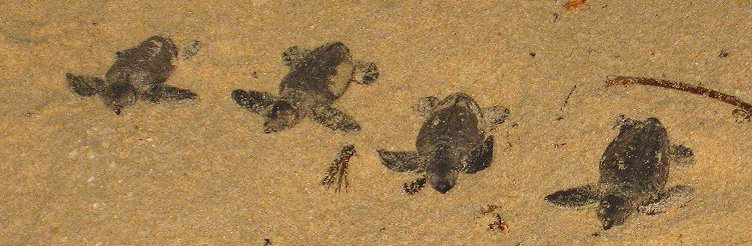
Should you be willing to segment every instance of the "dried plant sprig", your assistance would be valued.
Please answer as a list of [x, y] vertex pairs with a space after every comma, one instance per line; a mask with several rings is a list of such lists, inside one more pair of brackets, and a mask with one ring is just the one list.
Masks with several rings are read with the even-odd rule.
[[350, 158], [356, 154], [356, 149], [355, 151], [354, 145], [350, 144], [343, 147], [335, 159], [330, 165], [327, 170], [325, 177], [322, 179], [321, 184], [327, 187], [327, 189], [331, 188], [334, 184], [335, 193], [338, 193], [342, 188], [346, 189], [349, 185], [349, 181], [347, 177]]

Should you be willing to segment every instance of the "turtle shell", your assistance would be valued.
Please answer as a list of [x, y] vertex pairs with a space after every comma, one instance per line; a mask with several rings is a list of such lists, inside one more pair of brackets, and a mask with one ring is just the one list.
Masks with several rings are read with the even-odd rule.
[[300, 61], [292, 67], [290, 72], [284, 77], [279, 89], [280, 95], [296, 97], [296, 95], [303, 95], [312, 96], [316, 102], [324, 104], [330, 104], [335, 100], [341, 96], [349, 85], [351, 81], [354, 70], [353, 62], [348, 48], [343, 43], [337, 42], [326, 44], [313, 50]]
[[599, 182], [620, 191], [646, 194], [663, 190], [667, 182], [669, 173], [669, 143], [666, 130], [658, 119], [649, 118], [644, 121], [630, 121], [621, 126], [620, 133], [609, 145], [603, 155], [599, 166], [600, 174]]
[[117, 53], [117, 59], [107, 72], [105, 76], [106, 83], [110, 84], [127, 83], [132, 85], [138, 90], [142, 92], [148, 90], [151, 86], [164, 83], [173, 71], [175, 67], [172, 62], [177, 56], [177, 48], [171, 39], [159, 36], [153, 36], [134, 47]]
[[439, 144], [443, 144], [459, 153], [468, 153], [483, 142], [484, 137], [484, 133], [480, 126], [482, 118], [481, 110], [475, 101], [470, 96], [463, 93], [455, 93], [447, 97], [438, 104], [424, 123], [417, 137], [416, 146], [419, 153], [433, 149], [433, 145]]

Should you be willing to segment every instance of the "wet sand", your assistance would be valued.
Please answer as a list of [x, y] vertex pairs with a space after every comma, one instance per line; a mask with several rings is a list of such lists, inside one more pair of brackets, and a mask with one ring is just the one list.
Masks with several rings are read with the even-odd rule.
[[[224, 5], [222, 1], [50, 2], [7, 1], [0, 3], [5, 15], [0, 20], [0, 188], [0, 232], [2, 244], [190, 244], [263, 244], [267, 238], [275, 245], [406, 245], [411, 244], [480, 245], [663, 244], [668, 245], [747, 244], [752, 242], [751, 210], [752, 188], [752, 123], [736, 124], [731, 106], [695, 95], [644, 86], [604, 87], [608, 75], [648, 76], [707, 86], [752, 102], [752, 1], [588, 1], [585, 9], [565, 11], [562, 1], [532, 0], [491, 3], [487, 1], [352, 1], [340, 3], [257, 1]], [[685, 206], [656, 216], [638, 215], [595, 238], [599, 226], [592, 206], [577, 210], [554, 207], [542, 199], [555, 190], [596, 181], [599, 156], [617, 133], [611, 125], [619, 113], [635, 118], [658, 117], [673, 140], [695, 150], [694, 166], [672, 169], [669, 185], [683, 184], [697, 187], [696, 197]], [[379, 163], [375, 149], [410, 150], [423, 119], [410, 108], [423, 96], [443, 97], [458, 90], [472, 95], [483, 106], [502, 104], [512, 109], [509, 121], [497, 128], [493, 166], [474, 175], [461, 175], [456, 187], [444, 195], [427, 188], [415, 195], [406, 195], [400, 186], [418, 176], [389, 171]], [[376, 62], [382, 71], [379, 80], [369, 86], [353, 85], [335, 105], [358, 120], [364, 130], [354, 134], [335, 133], [310, 120], [279, 134], [263, 134], [261, 118], [234, 104], [229, 93], [236, 88], [274, 91], [287, 70], [280, 55], [288, 46], [314, 47], [333, 40], [347, 43], [355, 58]], [[195, 57], [179, 62], [168, 83], [199, 93], [197, 102], [177, 104], [138, 103], [117, 117], [96, 98], [82, 98], [69, 91], [64, 80], [66, 71], [101, 76], [115, 59], [113, 54], [156, 34], [170, 36], [178, 44], [195, 39], [205, 44]], [[338, 194], [318, 184], [341, 146], [354, 143], [357, 153], [350, 161], [350, 188]], [[477, 212], [486, 205], [495, 205], [509, 228], [503, 232], [487, 230], [494, 217]]]

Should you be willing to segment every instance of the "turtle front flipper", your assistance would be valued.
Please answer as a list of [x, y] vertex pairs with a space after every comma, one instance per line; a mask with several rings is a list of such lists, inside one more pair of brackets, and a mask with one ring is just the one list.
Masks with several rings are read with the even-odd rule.
[[269, 93], [266, 92], [252, 91], [251, 90], [247, 91], [236, 89], [231, 93], [231, 97], [235, 100], [237, 104], [244, 107], [250, 111], [254, 113], [260, 113], [266, 110], [269, 106], [273, 104], [276, 98]]
[[420, 163], [418, 154], [414, 151], [387, 151], [380, 148], [377, 152], [380, 159], [381, 163], [389, 169], [395, 171], [399, 172], [403, 172], [410, 171], [419, 172], [423, 171], [423, 167]]
[[655, 199], [653, 199], [646, 203], [638, 207], [638, 211], [645, 214], [652, 215], [666, 212], [669, 208], [681, 207], [685, 205], [694, 198], [695, 188], [690, 186], [682, 185], [678, 185], [673, 187], [658, 194]]
[[694, 165], [694, 157], [693, 150], [683, 145], [679, 144], [674, 144], [669, 147], [669, 151], [670, 159], [673, 164], [678, 167], [686, 167]]
[[482, 109], [483, 116], [485, 123], [486, 127], [486, 132], [489, 132], [496, 128], [499, 125], [503, 123], [510, 114], [510, 110], [506, 107], [499, 105]]
[[429, 97], [423, 97], [419, 99], [417, 104], [414, 106], [414, 110], [420, 114], [421, 116], [428, 117], [438, 105], [441, 101], [437, 98], [432, 96], [427, 96]]
[[86, 76], [78, 75], [71, 73], [66, 73], [66, 79], [69, 87], [77, 94], [81, 96], [91, 96], [100, 93], [103, 89], [104, 82], [101, 78], [92, 76]]
[[297, 46], [292, 46], [287, 49], [282, 55], [283, 61], [285, 65], [292, 68], [293, 67], [305, 58], [310, 52], [310, 50], [303, 49]]
[[353, 79], [356, 83], [366, 85], [372, 83], [378, 79], [380, 73], [378, 68], [375, 63], [359, 61], [354, 61], [354, 68]]
[[494, 136], [488, 136], [482, 144], [471, 151], [464, 163], [465, 164], [464, 171], [469, 174], [475, 173], [484, 169], [490, 166], [492, 162], [493, 152]]
[[195, 99], [199, 96], [193, 92], [189, 90], [176, 87], [168, 85], [159, 85], [153, 87], [146, 92], [142, 96], [146, 99], [152, 102], [156, 103], [164, 100], [177, 101], [189, 99]]
[[597, 191], [596, 187], [592, 184], [588, 184], [555, 192], [545, 197], [544, 200], [558, 206], [574, 207], [578, 207], [594, 203], [600, 200], [600, 195]]
[[313, 109], [313, 119], [327, 127], [333, 130], [338, 131], [343, 131], [348, 132], [359, 131], [360, 127], [354, 118], [335, 108], [328, 106], [324, 106]]

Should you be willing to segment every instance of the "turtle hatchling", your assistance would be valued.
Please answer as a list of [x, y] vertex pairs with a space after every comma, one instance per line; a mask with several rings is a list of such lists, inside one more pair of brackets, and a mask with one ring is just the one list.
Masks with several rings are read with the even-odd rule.
[[171, 39], [159, 36], [154, 36], [147, 39], [136, 46], [116, 53], [116, 60], [106, 73], [104, 80], [98, 77], [78, 75], [71, 73], [66, 74], [67, 83], [76, 94], [83, 96], [90, 96], [98, 94], [107, 106], [119, 115], [123, 107], [134, 104], [138, 99], [145, 99], [155, 103], [164, 100], [170, 100], [174, 101], [197, 98], [196, 94], [188, 90], [164, 84], [174, 69], [173, 61], [177, 56], [177, 48]]
[[666, 189], [669, 173], [670, 163], [689, 165], [692, 159], [692, 150], [681, 145], [670, 145], [666, 130], [659, 120], [655, 118], [649, 118], [643, 121], [620, 117], [620, 133], [608, 146], [602, 156], [599, 166], [600, 177], [598, 182], [555, 192], [545, 197], [545, 200], [558, 206], [577, 207], [598, 202], [598, 208], [596, 213], [603, 230], [608, 230], [614, 226], [623, 224], [627, 218], [636, 212], [648, 214], [655, 214], [665, 212], [667, 208], [685, 205], [693, 197], [694, 187], [679, 185]]
[[233, 91], [231, 95], [236, 102], [250, 111], [262, 115], [265, 119], [263, 127], [265, 133], [278, 132], [292, 127], [304, 118], [309, 117], [331, 129], [348, 132], [361, 130], [359, 124], [350, 116], [331, 106], [343, 94], [352, 81], [362, 84], [368, 84], [376, 80], [379, 74], [377, 66], [373, 63], [360, 61], [352, 59], [349, 49], [342, 42], [332, 42], [319, 47], [311, 51], [305, 50], [294, 46], [287, 49], [283, 54], [283, 60], [290, 70], [280, 83], [278, 97], [273, 96], [269, 93], [250, 90], [246, 91], [239, 89]]
[[417, 136], [416, 145], [417, 151], [387, 151], [380, 148], [377, 152], [383, 165], [392, 170], [400, 172], [412, 171], [425, 174], [420, 180], [426, 179], [432, 188], [441, 193], [446, 193], [455, 186], [459, 172], [471, 174], [482, 170], [490, 166], [492, 161], [494, 139], [490, 133], [495, 127], [504, 122], [509, 114], [509, 110], [502, 106], [497, 106], [481, 109], [473, 98], [463, 93], [453, 93], [441, 101], [434, 97], [426, 97], [421, 99], [417, 106], [418, 112], [426, 118]]

